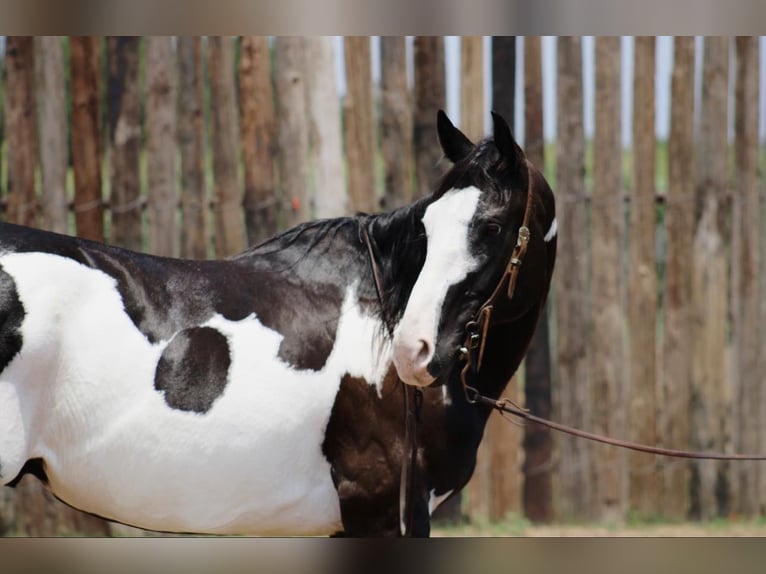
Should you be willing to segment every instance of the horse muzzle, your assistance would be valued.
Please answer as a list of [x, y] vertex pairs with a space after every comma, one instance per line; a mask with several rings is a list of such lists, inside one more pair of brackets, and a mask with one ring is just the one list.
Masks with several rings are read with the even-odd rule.
[[393, 361], [399, 377], [407, 384], [420, 387], [428, 386], [435, 381], [435, 377], [427, 369], [434, 356], [435, 346], [433, 342], [421, 337], [411, 337], [403, 336], [399, 333], [395, 335], [393, 345]]

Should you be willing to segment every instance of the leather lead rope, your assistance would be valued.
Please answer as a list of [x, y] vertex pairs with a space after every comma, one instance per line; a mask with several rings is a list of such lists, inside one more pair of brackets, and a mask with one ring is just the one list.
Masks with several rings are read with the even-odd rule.
[[[421, 418], [423, 399], [423, 391], [419, 388], [414, 388], [402, 382], [405, 427], [404, 432], [404, 452], [400, 477], [399, 509], [400, 525], [400, 533], [406, 537], [411, 537], [414, 521], [414, 506], [411, 502], [414, 498], [415, 474], [417, 468], [418, 428], [421, 422]], [[393, 338], [393, 333], [386, 312], [386, 308], [383, 303], [383, 286], [371, 239], [363, 221], [359, 220], [361, 235], [366, 245], [378, 300], [389, 337]]]
[[515, 405], [508, 399], [495, 400], [477, 393], [471, 402], [486, 405], [505, 413], [546, 426], [552, 429], [585, 439], [609, 445], [646, 453], [682, 458], [693, 459], [728, 460], [766, 460], [766, 455], [750, 454], [729, 454], [713, 452], [690, 451], [650, 446], [624, 440], [608, 437], [574, 428], [539, 417]]

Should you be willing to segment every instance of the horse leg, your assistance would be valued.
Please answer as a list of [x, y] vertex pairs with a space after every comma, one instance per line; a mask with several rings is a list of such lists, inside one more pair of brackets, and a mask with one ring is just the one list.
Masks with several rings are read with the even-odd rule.
[[[401, 537], [403, 528], [399, 513], [399, 496], [398, 491], [388, 492], [384, 494], [377, 493], [368, 496], [357, 488], [351, 488], [350, 484], [345, 486], [341, 483], [338, 489], [343, 527], [343, 532], [333, 535], [348, 537]], [[425, 489], [417, 488], [413, 502], [413, 510], [411, 534], [414, 537], [428, 537], [430, 533], [430, 516], [428, 508], [428, 499]]]

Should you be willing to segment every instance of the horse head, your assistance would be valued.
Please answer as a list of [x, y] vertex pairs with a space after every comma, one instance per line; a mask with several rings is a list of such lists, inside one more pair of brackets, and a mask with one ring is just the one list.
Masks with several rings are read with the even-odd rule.
[[523, 223], [529, 229], [530, 235], [525, 257], [520, 268], [513, 296], [494, 299], [490, 326], [513, 321], [544, 300], [548, 290], [555, 253], [555, 212], [552, 192], [542, 175], [526, 158], [503, 118], [493, 112], [494, 134], [474, 145], [440, 110], [437, 123], [439, 140], [444, 153], [453, 165], [433, 194], [422, 218], [427, 244], [424, 262], [394, 333], [394, 363], [400, 377], [407, 385], [428, 386], [449, 373], [459, 356], [459, 349], [465, 337], [467, 323], [475, 319], [479, 311], [507, 276], [507, 269]]

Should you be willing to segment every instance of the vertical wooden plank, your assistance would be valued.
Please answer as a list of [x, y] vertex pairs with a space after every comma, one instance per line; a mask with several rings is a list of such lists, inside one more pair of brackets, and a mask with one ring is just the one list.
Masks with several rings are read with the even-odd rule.
[[[673, 448], [685, 448], [689, 443], [689, 404], [691, 357], [690, 351], [691, 267], [694, 214], [693, 206], [694, 174], [693, 170], [694, 102], [694, 37], [675, 37], [674, 42], [674, 64], [672, 81], [670, 137], [668, 147], [669, 176], [665, 218], [666, 234], [665, 282], [663, 302], [664, 329], [660, 393], [660, 402], [663, 406], [658, 423], [658, 439], [666, 446]], [[663, 515], [676, 519], [686, 519], [689, 506], [689, 466], [687, 461], [663, 459], [659, 464], [661, 488], [659, 500]]]
[[8, 177], [7, 202], [6, 217], [8, 221], [24, 225], [36, 225], [35, 169], [37, 160], [37, 144], [35, 115], [34, 60], [34, 38], [23, 36], [9, 36], [6, 41], [5, 61], [6, 73], [6, 88], [5, 119], [8, 137], [6, 145]]
[[384, 206], [389, 209], [397, 208], [409, 204], [414, 197], [413, 182], [413, 144], [412, 140], [413, 120], [410, 92], [407, 84], [406, 63], [406, 45], [405, 38], [401, 36], [381, 37], [381, 144], [385, 175], [385, 185]]
[[62, 38], [54, 36], [43, 36], [35, 39], [36, 90], [37, 116], [42, 189], [41, 198], [42, 207], [41, 224], [45, 229], [60, 233], [68, 233], [68, 207], [66, 189], [66, 178], [68, 151], [65, 100], [64, 66]]
[[[484, 105], [483, 36], [462, 36], [460, 40], [461, 51], [460, 68], [460, 94], [461, 120], [460, 124], [461, 130], [468, 138], [475, 142], [484, 137]], [[503, 76], [508, 73], [504, 69]]]
[[141, 142], [139, 64], [139, 49], [140, 39], [136, 37], [112, 37], [107, 40], [109, 77], [107, 102], [109, 107], [110, 181], [111, 243], [133, 250], [142, 250], [141, 207], [139, 165], [139, 158]]
[[345, 135], [348, 176], [349, 206], [352, 211], [372, 212], [376, 210], [378, 204], [375, 192], [375, 130], [373, 112], [371, 66], [370, 37], [353, 36], [344, 38], [344, 57], [346, 70], [347, 92], [344, 106], [345, 116]]
[[[591, 397], [591, 427], [595, 432], [611, 436], [625, 436], [624, 352], [623, 341], [624, 315], [622, 301], [622, 282], [621, 278], [624, 224], [622, 181], [622, 149], [620, 135], [620, 37], [598, 37], [596, 41], [596, 88], [593, 189], [592, 196], [592, 236], [591, 299], [592, 321], [591, 341], [593, 355]], [[599, 446], [592, 451], [591, 479], [594, 487], [593, 512], [595, 518], [601, 520], [622, 520], [626, 494], [625, 451]]]
[[75, 222], [78, 236], [99, 241], [104, 240], [100, 133], [99, 116], [98, 78], [99, 74], [99, 38], [91, 36], [75, 36], [70, 39], [71, 89], [72, 110], [71, 143], [75, 188], [74, 199]]
[[209, 229], [208, 220], [208, 197], [205, 180], [205, 126], [203, 108], [203, 71], [202, 42], [200, 37], [179, 37], [177, 44], [178, 72], [177, 131], [178, 150], [181, 163], [181, 228], [180, 253], [182, 257], [196, 259], [205, 259], [208, 254]]
[[152, 254], [167, 256], [178, 256], [178, 235], [176, 225], [177, 207], [175, 161], [175, 142], [176, 130], [174, 57], [171, 37], [149, 37], [147, 41], [146, 58], [146, 76], [147, 92], [146, 109], [148, 204], [148, 249]]
[[274, 39], [274, 48], [278, 148], [277, 160], [279, 172], [281, 193], [281, 217], [283, 226], [290, 227], [309, 219], [311, 214], [308, 181], [308, 129], [305, 77], [305, 60], [303, 40], [298, 37], [289, 37], [281, 36]]
[[[522, 434], [516, 426], [511, 425], [496, 412], [489, 417], [485, 440], [489, 439], [488, 443], [490, 460], [490, 492], [489, 515], [491, 520], [501, 520], [511, 513], [521, 513], [521, 508], [523, 477], [521, 473], [522, 456], [521, 441]], [[466, 57], [462, 61], [464, 82], [469, 81], [474, 83], [471, 89], [464, 83], [466, 99], [463, 103], [466, 133], [476, 141], [484, 137], [484, 122], [485, 110], [483, 85], [484, 79], [483, 37], [466, 37], [463, 53]], [[516, 83], [516, 69], [515, 65], [516, 47], [515, 37], [505, 37], [492, 44], [491, 53], [493, 74], [492, 99], [492, 108], [501, 113], [512, 127], [514, 115], [512, 109], [506, 109], [505, 105], [513, 106]], [[521, 403], [520, 371], [510, 381], [504, 394], [514, 402]]]
[[216, 253], [218, 257], [228, 256], [242, 251], [246, 244], [245, 231], [242, 206], [242, 192], [239, 181], [238, 172], [240, 145], [236, 92], [234, 82], [234, 46], [232, 37], [211, 36], [208, 40], [208, 73], [210, 77], [212, 125], [212, 145], [214, 176], [215, 222], [215, 241]]
[[[466, 488], [468, 505], [465, 511], [472, 520], [484, 521], [495, 518], [500, 506], [505, 506], [504, 492], [495, 492], [493, 469], [500, 464], [510, 462], [502, 451], [495, 456], [495, 444], [503, 438], [504, 425], [496, 425], [495, 418], [503, 419], [496, 413], [491, 413], [481, 442], [478, 449], [476, 465], [472, 476]], [[460, 40], [460, 129], [470, 140], [476, 142], [484, 136], [483, 65], [483, 45], [481, 36], [462, 36]], [[516, 465], [511, 463], [502, 470], [517, 472]], [[510, 445], [518, 437], [518, 433], [514, 427], [513, 432], [517, 437], [510, 437]]]
[[[729, 437], [730, 378], [726, 364], [727, 294], [728, 290], [727, 255], [728, 234], [726, 220], [728, 216], [727, 185], [727, 122], [729, 39], [721, 37], [706, 37], [704, 47], [701, 120], [696, 162], [695, 193], [695, 228], [693, 253], [691, 345], [692, 364], [691, 373], [691, 447], [700, 450], [725, 450]], [[698, 519], [709, 519], [727, 514], [727, 464], [710, 461], [693, 461], [692, 466], [691, 489], [691, 516]]]
[[[657, 276], [655, 258], [656, 212], [655, 195], [655, 37], [636, 37], [634, 53], [633, 112], [633, 164], [630, 212], [630, 245], [628, 273], [629, 363], [628, 426], [630, 439], [645, 444], [656, 444], [656, 352]], [[628, 454], [629, 490], [629, 511], [637, 517], [647, 519], [657, 516], [657, 494], [655, 456], [632, 452]]]
[[[553, 404], [557, 420], [579, 428], [587, 428], [590, 423], [590, 349], [587, 335], [590, 324], [588, 314], [588, 256], [586, 228], [585, 183], [585, 159], [583, 113], [582, 45], [580, 37], [559, 37], [557, 41], [557, 128], [556, 149], [557, 181], [561, 182], [556, 193], [559, 243], [568, 247], [558, 251], [554, 277], [557, 335], [556, 339], [557, 371], [552, 392]], [[560, 461], [555, 476], [558, 505], [556, 509], [557, 517], [568, 519], [585, 519], [589, 516], [592, 487], [589, 476], [590, 460], [590, 446], [574, 437], [560, 436], [557, 440], [557, 456]]]
[[492, 59], [491, 65], [493, 77], [492, 88], [493, 92], [492, 97], [493, 109], [505, 118], [513, 130], [515, 114], [515, 87], [516, 65], [516, 36], [494, 36], [491, 43]]
[[245, 187], [244, 196], [245, 217], [248, 245], [256, 245], [276, 233], [277, 227], [276, 210], [275, 157], [276, 123], [271, 73], [270, 53], [268, 38], [261, 36], [244, 36], [241, 41], [241, 50], [239, 74], [239, 85], [242, 149]]
[[[550, 428], [534, 423], [527, 423], [524, 427], [524, 437], [523, 441], [524, 459], [522, 470], [524, 475], [522, 495], [524, 514], [531, 522], [546, 523], [553, 520], [552, 477], [552, 438]], [[529, 161], [541, 171], [544, 169], [543, 92], [541, 37], [528, 35], [524, 40], [525, 74], [525, 152]], [[551, 365], [549, 331], [549, 307], [547, 303], [529, 347], [525, 361], [525, 405], [533, 414], [545, 418], [551, 418]]]
[[414, 99], [413, 136], [416, 166], [417, 196], [422, 197], [431, 193], [443, 170], [437, 165], [442, 155], [435, 126], [437, 111], [446, 107], [446, 87], [443, 37], [429, 36], [417, 36], [414, 41]]
[[[759, 68], [758, 37], [737, 37], [736, 42], [735, 161], [736, 185], [733, 198], [732, 225], [732, 386], [734, 390], [732, 414], [734, 440], [733, 444], [735, 452], [760, 452], [766, 440], [761, 438], [764, 430], [761, 418], [762, 403], [766, 397], [762, 391], [762, 373], [759, 369], [759, 357], [761, 353], [759, 264], [760, 203], [758, 185]], [[753, 462], [733, 464], [732, 511], [741, 516], [757, 517], [760, 513], [765, 495], [760, 493], [760, 474], [764, 465]]]
[[[306, 39], [306, 61], [308, 109], [310, 132], [310, 163], [314, 181], [314, 195], [315, 217], [320, 218], [340, 217], [349, 211], [349, 200], [346, 187], [340, 103], [336, 83], [333, 37], [311, 37]], [[374, 201], [374, 174], [375, 156], [374, 151], [368, 151], [365, 160], [373, 163], [359, 169], [366, 169], [372, 184], [368, 192]], [[364, 128], [371, 133], [366, 136], [374, 146], [374, 119], [371, 117], [366, 120], [370, 124]], [[372, 100], [370, 95], [369, 109], [364, 112], [372, 114]], [[374, 211], [376, 203], [369, 206]], [[368, 93], [372, 87], [370, 83], [367, 88]]]

